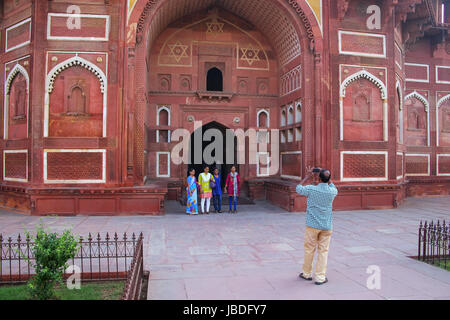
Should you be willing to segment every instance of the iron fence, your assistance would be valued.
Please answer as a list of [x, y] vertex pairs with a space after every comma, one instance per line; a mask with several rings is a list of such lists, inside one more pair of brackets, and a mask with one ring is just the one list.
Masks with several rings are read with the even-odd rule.
[[441, 266], [445, 269], [450, 268], [450, 222], [447, 226], [445, 220], [441, 222], [438, 219], [437, 223], [424, 221], [425, 223], [420, 222], [418, 237], [418, 259], [422, 261]]
[[143, 282], [144, 276], [143, 248], [143, 236], [141, 232], [137, 243], [135, 252], [127, 278], [122, 299], [123, 300], [140, 300]]
[[[102, 238], [98, 233], [96, 237], [89, 234], [87, 238], [79, 237], [79, 249], [75, 257], [68, 264], [78, 267], [82, 281], [98, 281], [127, 280], [128, 272], [132, 266], [132, 263], [135, 258], [136, 250], [138, 243], [142, 246], [142, 233], [138, 239], [134, 233], [129, 238], [125, 232], [120, 239], [117, 233], [112, 236], [108, 233]], [[30, 263], [34, 260], [33, 251], [34, 244], [28, 235], [23, 239], [20, 234], [16, 239], [10, 237], [4, 238], [0, 233], [0, 284], [6, 284], [25, 283], [28, 279], [34, 275], [34, 269]], [[75, 273], [75, 269], [72, 273], [64, 273], [64, 278], [68, 278]]]

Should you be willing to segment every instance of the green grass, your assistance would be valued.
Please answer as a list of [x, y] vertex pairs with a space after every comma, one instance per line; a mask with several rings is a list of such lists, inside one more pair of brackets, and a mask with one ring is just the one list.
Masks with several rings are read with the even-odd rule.
[[[120, 300], [125, 285], [123, 281], [113, 281], [111, 282], [83, 283], [81, 286], [81, 290], [70, 290], [65, 287], [63, 288], [56, 288], [55, 291], [57, 300]], [[29, 292], [26, 285], [19, 285], [15, 286], [0, 286], [0, 300], [30, 300]]]
[[447, 265], [445, 267], [444, 261], [440, 261], [442, 262], [435, 262], [434, 265], [448, 271], [450, 271], [450, 261], [447, 261]]

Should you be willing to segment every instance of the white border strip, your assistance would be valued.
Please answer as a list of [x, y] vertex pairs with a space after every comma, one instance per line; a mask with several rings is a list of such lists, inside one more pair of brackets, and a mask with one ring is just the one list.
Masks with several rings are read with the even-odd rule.
[[[338, 36], [339, 54], [345, 55], [360, 56], [369, 57], [382, 58], [386, 58], [386, 35], [382, 34], [365, 33], [349, 31], [339, 30], [338, 32]], [[383, 54], [378, 54], [359, 52], [342, 50], [342, 35], [345, 34], [356, 35], [368, 37], [382, 38], [383, 40]]]
[[450, 69], [450, 66], [446, 66], [436, 65], [435, 67], [436, 79], [436, 83], [441, 84], [450, 84], [450, 81], [440, 80], [439, 79], [439, 71], [440, 67], [442, 69]]
[[410, 154], [406, 153], [405, 156], [405, 163], [407, 163], [406, 159], [408, 156], [413, 157], [426, 157], [427, 159], [428, 166], [428, 170], [427, 174], [408, 174], [405, 170], [405, 176], [430, 176], [430, 161], [431, 157], [430, 154]]
[[[397, 176], [397, 180], [399, 180], [403, 178], [404, 176], [404, 154], [401, 152], [396, 152], [397, 156], [402, 156], [402, 160], [401, 175], [399, 175]], [[397, 162], [397, 159], [396, 160]]]
[[[408, 63], [405, 62], [404, 64], [406, 69], [407, 66], [426, 67], [427, 71], [427, 78], [426, 80], [422, 79], [408, 78], [405, 79], [405, 81], [414, 82], [425, 83], [429, 83], [430, 81], [430, 66], [426, 64]], [[405, 69], [405, 74], [406, 74], [406, 70]]]
[[[257, 177], [266, 177], [270, 176], [270, 156], [269, 152], [256, 152], [256, 170]], [[266, 155], [267, 159], [267, 173], [263, 174], [260, 173], [260, 156], [262, 155]]]
[[437, 154], [436, 157], [436, 162], [437, 174], [435, 175], [440, 176], [450, 176], [450, 173], [440, 173], [439, 170], [439, 158], [442, 157], [450, 157], [450, 154]]
[[[110, 15], [101, 15], [79, 14], [55, 13], [49, 13], [47, 21], [47, 40], [54, 40], [77, 41], [109, 41], [110, 27]], [[80, 37], [58, 36], [51, 36], [51, 24], [52, 20], [51, 17], [56, 17], [79, 18], [101, 18], [105, 19], [105, 37]]]
[[[3, 153], [3, 179], [4, 181], [21, 182], [28, 182], [28, 150], [24, 149], [26, 150], [4, 150]], [[12, 154], [21, 153], [25, 153], [26, 155], [26, 179], [14, 178], [10, 178], [6, 177], [5, 167], [6, 155], [7, 153]]]
[[[25, 46], [31, 43], [31, 31], [32, 33], [31, 24], [32, 26], [31, 19], [32, 21], [31, 17], [28, 18], [18, 23], [7, 28], [5, 34], [5, 53]], [[8, 33], [9, 31], [27, 23], [30, 22], [29, 32], [29, 36], [28, 40], [13, 47], [9, 48], [8, 47]]]
[[[341, 151], [340, 158], [340, 167], [341, 181], [384, 181], [388, 180], [388, 152], [386, 151]], [[373, 154], [377, 155], [381, 154], [385, 156], [385, 176], [383, 177], [376, 177], [354, 178], [345, 178], [344, 175], [344, 155], [346, 154]]]
[[[156, 176], [159, 178], [170, 178], [171, 174], [171, 169], [170, 171], [171, 165], [171, 153], [169, 152], [157, 152], [156, 155]], [[159, 171], [159, 162], [160, 155], [167, 155], [168, 159], [168, 166], [167, 170], [168, 174], [164, 175], [161, 175]]]
[[[44, 183], [47, 184], [91, 184], [106, 183], [106, 155], [107, 149], [44, 149], [44, 158], [43, 160], [44, 164], [43, 168], [44, 172]], [[47, 153], [102, 153], [102, 180], [48, 180], [47, 175]]]
[[[285, 178], [299, 180], [303, 179], [302, 178], [302, 172], [299, 173], [299, 176], [283, 175], [282, 171], [283, 167], [283, 163], [282, 158], [283, 155], [292, 154], [301, 154], [302, 156], [302, 151], [292, 151], [288, 152], [281, 152], [280, 155], [280, 165], [281, 163], [280, 170], [280, 177]], [[302, 159], [301, 158], [303, 164], [303, 157]]]

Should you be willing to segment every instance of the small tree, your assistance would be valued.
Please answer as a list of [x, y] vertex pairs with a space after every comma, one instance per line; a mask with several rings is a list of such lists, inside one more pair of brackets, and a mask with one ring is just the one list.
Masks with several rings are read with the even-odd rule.
[[33, 299], [46, 300], [51, 299], [55, 297], [54, 288], [57, 283], [63, 283], [63, 272], [68, 266], [67, 261], [74, 258], [78, 250], [78, 242], [72, 232], [66, 229], [62, 234], [46, 232], [41, 224], [37, 229], [35, 238], [31, 233], [27, 233], [34, 242], [34, 246], [32, 250], [35, 258], [34, 263], [29, 262], [34, 267], [36, 275], [29, 280], [28, 285], [31, 295]]

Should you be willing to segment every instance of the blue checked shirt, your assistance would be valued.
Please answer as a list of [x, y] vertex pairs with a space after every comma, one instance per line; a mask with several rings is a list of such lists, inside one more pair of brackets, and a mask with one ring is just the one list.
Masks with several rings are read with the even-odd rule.
[[338, 191], [334, 184], [321, 183], [317, 185], [309, 185], [305, 186], [299, 185], [296, 188], [296, 192], [299, 194], [307, 197], [307, 202], [306, 225], [309, 227], [321, 230], [332, 230], [332, 206], [334, 198], [338, 195]]

